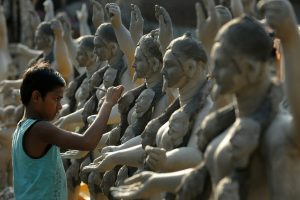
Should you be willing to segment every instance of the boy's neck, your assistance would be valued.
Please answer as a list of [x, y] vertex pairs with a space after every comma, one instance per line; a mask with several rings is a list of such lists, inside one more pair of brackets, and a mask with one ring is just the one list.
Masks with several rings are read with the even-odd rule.
[[27, 105], [29, 106], [26, 106], [24, 110], [24, 114], [22, 118], [22, 120], [27, 119], [43, 119], [43, 118], [40, 114], [35, 111], [31, 105]]

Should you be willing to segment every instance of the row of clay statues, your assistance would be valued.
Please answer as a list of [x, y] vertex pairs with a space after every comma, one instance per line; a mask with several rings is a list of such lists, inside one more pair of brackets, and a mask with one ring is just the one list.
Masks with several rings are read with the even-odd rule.
[[[77, 14], [80, 24], [80, 38], [73, 39], [71, 33], [71, 25], [66, 14], [59, 13], [53, 21], [54, 13], [51, 1], [47, 0], [45, 6], [48, 15], [37, 27], [34, 41], [38, 50], [30, 49], [19, 44], [16, 48], [31, 55], [30, 63], [44, 61], [50, 62], [63, 76], [69, 83], [65, 93], [63, 108], [54, 124], [62, 128], [81, 133], [87, 129], [94, 119], [108, 88], [112, 86], [124, 85], [125, 92], [111, 113], [107, 133], [103, 135], [96, 149], [91, 152], [62, 149], [68, 184], [68, 196], [70, 200], [77, 199], [81, 181], [88, 185], [91, 199], [212, 199], [220, 200], [256, 199], [300, 199], [300, 151], [297, 134], [300, 114], [297, 79], [300, 72], [299, 64], [300, 38], [296, 17], [291, 4], [286, 0], [271, 0], [243, 2], [239, 0], [225, 1], [216, 6], [213, 0], [203, 0], [196, 4], [197, 24], [196, 33], [198, 40], [190, 32], [175, 38], [171, 19], [168, 13], [163, 7], [155, 6], [155, 15], [158, 21], [158, 28], [143, 35], [144, 20], [139, 9], [135, 4], [131, 8], [131, 20], [129, 30], [122, 23], [120, 7], [114, 3], [103, 4], [93, 0], [93, 24], [96, 30], [93, 36], [86, 23], [87, 13], [85, 5]], [[1, 167], [0, 171], [1, 189], [11, 184], [10, 138], [15, 126], [22, 114], [22, 107], [18, 103], [18, 92], [11, 89], [19, 86], [21, 80], [1, 80], [1, 102], [0, 117], [1, 121], [0, 144]], [[1, 15], [0, 23], [5, 28], [5, 18]], [[257, 16], [263, 16], [264, 20], [258, 20]], [[105, 23], [105, 13], [109, 18]]]

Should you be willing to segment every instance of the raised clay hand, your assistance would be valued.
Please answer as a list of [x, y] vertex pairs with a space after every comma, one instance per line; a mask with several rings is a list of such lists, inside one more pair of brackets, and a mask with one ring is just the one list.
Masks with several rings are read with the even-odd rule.
[[131, 4], [131, 17], [129, 30], [132, 38], [135, 43], [136, 45], [143, 34], [144, 19], [143, 18], [140, 10], [138, 6], [133, 4]]
[[63, 28], [65, 38], [66, 37], [72, 35], [72, 30], [70, 20], [67, 15], [68, 14], [64, 13], [62, 14], [57, 17], [58, 19], [61, 23]]
[[47, 12], [52, 12], [54, 8], [52, 0], [46, 0], [45, 2], [44, 0], [43, 7], [44, 5], [44, 10]]
[[76, 15], [79, 21], [82, 22], [86, 22], [88, 18], [88, 12], [86, 4], [82, 4], [81, 10], [77, 10], [76, 13]]
[[14, 81], [15, 80], [3, 80], [1, 81], [0, 82], [0, 93], [6, 93], [13, 89], [14, 88], [19, 88], [15, 86]]
[[151, 170], [155, 171], [159, 171], [163, 169], [167, 159], [166, 154], [166, 150], [162, 148], [147, 146], [146, 146], [145, 150], [148, 155], [147, 154], [146, 162], [150, 168]]
[[161, 45], [162, 51], [165, 52], [165, 50], [173, 38], [173, 31], [172, 22], [171, 18], [166, 10], [161, 6], [155, 5], [155, 15], [156, 19], [159, 21], [159, 41]]
[[87, 151], [71, 150], [68, 150], [70, 151], [67, 151], [63, 153], [60, 154], [63, 160], [64, 159], [81, 159], [85, 157], [89, 152]]
[[109, 16], [110, 20], [111, 23], [114, 28], [118, 28], [122, 25], [121, 14], [120, 8], [118, 4], [114, 3], [109, 3], [107, 4], [106, 4], [105, 8]]
[[86, 173], [94, 171], [103, 172], [111, 170], [116, 166], [112, 157], [112, 154], [108, 153], [102, 155], [101, 156], [94, 160], [94, 162], [84, 167], [83, 166], [82, 173]]
[[143, 172], [139, 174], [137, 174], [129, 178], [124, 181], [124, 185], [117, 187], [112, 187], [111, 190], [113, 197], [119, 199], [142, 199], [151, 197], [153, 194], [157, 194], [159, 189], [155, 183], [153, 178], [156, 174], [154, 172], [146, 171], [148, 172]]
[[45, 15], [44, 21], [49, 21], [53, 19], [54, 17], [54, 8], [52, 0], [47, 0], [43, 2], [44, 9], [46, 14]]
[[216, 10], [215, 8], [215, 4], [214, 0], [206, 0], [202, 1], [204, 2], [208, 15], [207, 19], [204, 13], [205, 13], [203, 9], [204, 9], [198, 1], [195, 5], [197, 19], [197, 23], [196, 32], [200, 40], [205, 46], [208, 52], [210, 52], [210, 50], [213, 44], [215, 36], [219, 28], [219, 23]]
[[95, 28], [96, 28], [101, 25], [104, 21], [104, 10], [101, 4], [95, 0], [92, 0], [93, 10], [92, 21]]
[[258, 7], [261, 13], [265, 15], [267, 22], [270, 26], [270, 27], [274, 29], [276, 36], [280, 38], [280, 39], [284, 39], [288, 37], [288, 35], [292, 32], [294, 32], [294, 28], [297, 23], [296, 17], [294, 13], [293, 8], [289, 1], [285, 0], [263, 0], [258, 3]]
[[51, 27], [55, 35], [55, 36], [62, 37], [63, 35], [63, 29], [62, 25], [59, 20], [52, 20], [51, 23]]

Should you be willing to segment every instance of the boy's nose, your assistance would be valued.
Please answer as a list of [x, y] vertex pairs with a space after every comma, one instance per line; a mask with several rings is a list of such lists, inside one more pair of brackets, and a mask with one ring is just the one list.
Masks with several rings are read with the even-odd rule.
[[62, 108], [62, 106], [60, 102], [58, 105], [58, 110], [59, 112]]

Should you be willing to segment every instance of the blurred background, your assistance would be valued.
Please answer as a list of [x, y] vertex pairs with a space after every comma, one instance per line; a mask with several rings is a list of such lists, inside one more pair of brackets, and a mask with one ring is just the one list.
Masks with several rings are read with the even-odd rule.
[[[157, 22], [154, 16], [154, 6], [157, 4], [166, 8], [172, 19], [175, 29], [175, 35], [179, 35], [188, 30], [194, 29], [196, 25], [196, 16], [194, 6], [198, 0], [96, 0], [104, 6], [107, 2], [115, 2], [120, 4], [124, 24], [128, 27], [130, 19], [130, 3], [137, 4], [140, 8], [145, 21], [144, 31], [147, 32], [157, 27]], [[9, 37], [9, 42], [16, 43], [21, 41], [20, 34], [23, 24], [22, 20], [27, 20], [22, 18], [22, 9], [24, 0], [0, 0], [1, 4], [3, 5], [7, 21]], [[55, 13], [62, 11], [66, 11], [71, 20], [75, 38], [79, 35], [79, 30], [78, 21], [76, 15], [76, 10], [80, 10], [83, 3], [86, 4], [89, 11], [89, 19], [88, 21], [91, 26], [92, 22], [91, 20], [92, 12], [92, 5], [90, 0], [53, 0]], [[44, 17], [43, 2], [46, 0], [31, 0], [35, 9], [42, 20]], [[297, 15], [299, 22], [300, 16], [300, 0], [291, 0]], [[216, 0], [216, 3], [228, 4], [231, 0]], [[254, 0], [241, 0], [246, 3]], [[94, 31], [92, 25], [90, 30]]]

